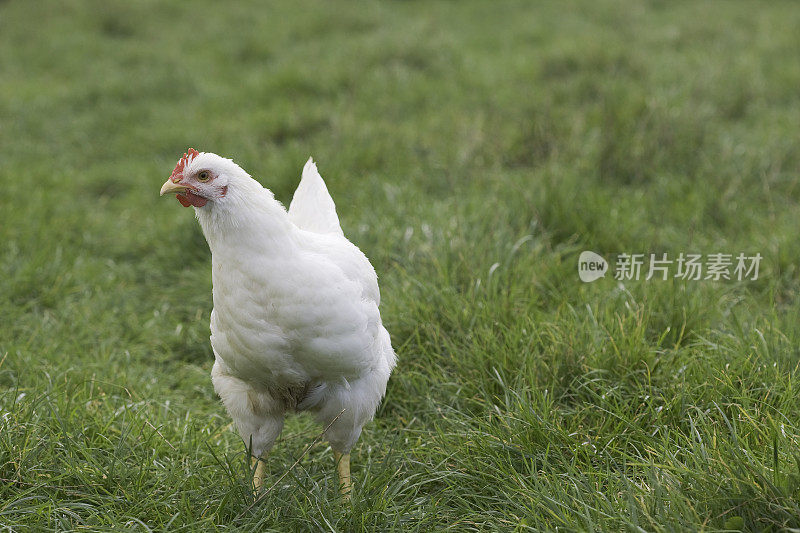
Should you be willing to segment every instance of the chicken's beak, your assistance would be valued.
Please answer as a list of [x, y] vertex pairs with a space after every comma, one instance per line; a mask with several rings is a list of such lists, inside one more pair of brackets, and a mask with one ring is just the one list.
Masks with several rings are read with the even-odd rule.
[[175, 183], [168, 179], [161, 188], [160, 193], [160, 197], [168, 193], [183, 193], [188, 189], [185, 186]]

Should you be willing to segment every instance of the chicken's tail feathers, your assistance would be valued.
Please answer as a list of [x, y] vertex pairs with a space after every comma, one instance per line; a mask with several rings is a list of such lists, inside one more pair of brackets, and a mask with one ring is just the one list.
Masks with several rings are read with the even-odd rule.
[[288, 213], [290, 220], [298, 227], [304, 230], [323, 234], [332, 233], [343, 235], [333, 200], [330, 195], [313, 159], [309, 158], [304, 167], [300, 183], [289, 206]]

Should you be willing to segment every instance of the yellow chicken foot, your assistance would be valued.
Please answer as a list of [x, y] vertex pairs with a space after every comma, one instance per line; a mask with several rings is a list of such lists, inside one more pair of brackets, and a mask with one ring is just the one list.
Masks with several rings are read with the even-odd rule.
[[344, 501], [350, 501], [350, 495], [352, 487], [350, 469], [350, 453], [344, 454], [338, 452], [334, 452], [334, 457], [336, 462], [341, 494]]
[[266, 464], [263, 458], [252, 457], [251, 462], [251, 467], [255, 464], [255, 472], [253, 478], [253, 483], [254, 493], [258, 494], [263, 486], [264, 481], [266, 477]]

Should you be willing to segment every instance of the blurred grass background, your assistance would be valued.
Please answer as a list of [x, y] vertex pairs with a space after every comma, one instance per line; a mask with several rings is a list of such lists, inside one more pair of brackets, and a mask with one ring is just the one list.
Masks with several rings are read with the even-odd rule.
[[[776, 531], [800, 528], [800, 404], [798, 397], [798, 260], [800, 13], [795, 3], [587, 2], [402, 2], [166, 3], [146, 1], [3, 2], [0, 10], [0, 524], [10, 530], [356, 530]], [[352, 510], [338, 504], [330, 450], [320, 444], [258, 505], [251, 510], [244, 448], [211, 388], [208, 318], [211, 304], [209, 251], [190, 211], [156, 195], [178, 158], [189, 146], [231, 157], [288, 205], [306, 157], [314, 155], [337, 205], [344, 231], [371, 259], [382, 281], [382, 312], [400, 359], [386, 401], [352, 455], [356, 488]], [[575, 262], [583, 248], [604, 253], [762, 253], [760, 280], [749, 282], [579, 282]], [[275, 479], [289, 468], [318, 431], [306, 418], [294, 418], [269, 460]]]

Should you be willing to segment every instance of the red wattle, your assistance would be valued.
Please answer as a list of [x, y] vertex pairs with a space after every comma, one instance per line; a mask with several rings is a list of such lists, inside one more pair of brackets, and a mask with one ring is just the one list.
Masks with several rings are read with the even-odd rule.
[[176, 194], [176, 197], [183, 206], [186, 207], [192, 206], [199, 207], [205, 206], [207, 202], [207, 198], [197, 195], [188, 190], [184, 193], [180, 194]]

